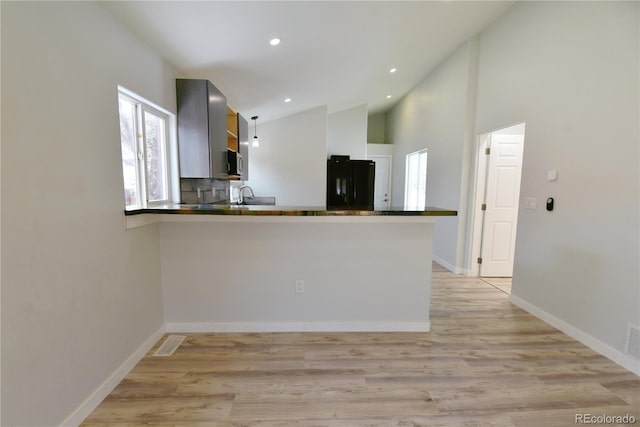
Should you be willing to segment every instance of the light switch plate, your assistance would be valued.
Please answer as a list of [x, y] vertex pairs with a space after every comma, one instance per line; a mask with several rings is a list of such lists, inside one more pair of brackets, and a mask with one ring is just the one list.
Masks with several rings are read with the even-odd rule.
[[524, 200], [524, 208], [527, 209], [531, 209], [535, 210], [537, 207], [537, 199], [534, 197], [525, 197]]

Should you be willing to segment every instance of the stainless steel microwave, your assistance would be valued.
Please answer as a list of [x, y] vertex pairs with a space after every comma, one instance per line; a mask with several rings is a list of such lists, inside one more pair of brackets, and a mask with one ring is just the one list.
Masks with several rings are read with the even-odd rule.
[[242, 175], [245, 169], [244, 159], [242, 155], [232, 150], [228, 150], [228, 174], [238, 176]]

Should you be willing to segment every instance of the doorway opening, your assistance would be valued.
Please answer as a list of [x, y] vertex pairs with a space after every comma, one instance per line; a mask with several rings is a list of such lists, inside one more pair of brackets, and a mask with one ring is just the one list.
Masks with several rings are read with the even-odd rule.
[[510, 280], [512, 276], [514, 259], [520, 191], [525, 130], [525, 123], [520, 123], [515, 125], [495, 130], [478, 137], [475, 200], [473, 207], [473, 226], [471, 276], [478, 276], [491, 285], [510, 293]]

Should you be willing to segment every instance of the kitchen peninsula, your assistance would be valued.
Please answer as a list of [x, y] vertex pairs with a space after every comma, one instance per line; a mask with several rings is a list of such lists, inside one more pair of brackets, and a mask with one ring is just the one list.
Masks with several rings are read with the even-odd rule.
[[456, 211], [434, 208], [415, 211], [396, 209], [383, 211], [327, 210], [321, 207], [235, 206], [169, 204], [126, 212], [127, 227], [159, 226], [165, 318], [169, 332], [341, 331], [426, 331], [430, 329], [429, 315], [433, 232], [437, 217], [456, 216]]

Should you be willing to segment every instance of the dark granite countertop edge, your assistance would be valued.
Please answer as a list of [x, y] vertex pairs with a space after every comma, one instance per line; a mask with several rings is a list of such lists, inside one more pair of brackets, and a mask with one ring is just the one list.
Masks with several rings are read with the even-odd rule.
[[177, 205], [173, 206], [151, 207], [141, 209], [129, 210], [125, 210], [125, 215], [130, 216], [144, 214], [200, 215], [241, 216], [456, 216], [458, 211], [439, 208], [428, 207], [423, 210], [418, 211], [414, 210], [335, 210], [319, 209], [315, 207], [306, 208], [302, 207], [270, 207], [264, 206], [256, 207], [252, 206], [240, 207], [219, 206], [215, 207], [183, 206]]

